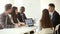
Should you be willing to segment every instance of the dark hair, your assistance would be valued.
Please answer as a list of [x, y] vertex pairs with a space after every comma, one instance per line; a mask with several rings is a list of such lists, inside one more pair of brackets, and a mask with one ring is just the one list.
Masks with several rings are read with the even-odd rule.
[[51, 3], [48, 5], [55, 8], [55, 5], [52, 3]]
[[25, 12], [25, 7], [23, 6], [20, 7], [20, 12], [23, 12], [21, 13]]
[[12, 8], [12, 4], [6, 4], [5, 6], [5, 10], [8, 10]]
[[15, 24], [16, 22], [17, 24], [17, 15], [15, 11], [17, 8], [18, 10], [18, 8], [14, 6], [12, 9], [11, 16], [12, 14], [12, 18]]
[[47, 9], [44, 9], [42, 12], [41, 24], [41, 27], [44, 28], [48, 28], [52, 27], [52, 24], [50, 18], [49, 13]]
[[25, 9], [24, 5], [23, 7], [22, 5], [21, 8]]
[[11, 14], [17, 14], [15, 12], [16, 8], [17, 10], [18, 8], [14, 6], [13, 8], [12, 6], [12, 10]]

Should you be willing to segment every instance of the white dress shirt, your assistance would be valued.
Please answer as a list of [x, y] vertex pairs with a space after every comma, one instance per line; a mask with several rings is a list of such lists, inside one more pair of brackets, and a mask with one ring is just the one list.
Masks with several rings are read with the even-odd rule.
[[49, 12], [49, 15], [51, 16], [51, 20], [53, 17], [53, 13], [55, 12]]

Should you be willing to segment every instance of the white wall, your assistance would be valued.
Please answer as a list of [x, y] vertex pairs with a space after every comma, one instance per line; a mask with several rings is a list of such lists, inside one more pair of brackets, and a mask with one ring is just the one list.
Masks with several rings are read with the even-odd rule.
[[14, 0], [12, 3], [14, 4], [12, 5], [18, 7], [18, 10], [20, 10], [20, 8], [23, 4], [23, 1], [21, 0]]
[[28, 18], [30, 17], [33, 18], [39, 18], [40, 16], [40, 0], [23, 0], [23, 5], [24, 5], [26, 9], [25, 12]]

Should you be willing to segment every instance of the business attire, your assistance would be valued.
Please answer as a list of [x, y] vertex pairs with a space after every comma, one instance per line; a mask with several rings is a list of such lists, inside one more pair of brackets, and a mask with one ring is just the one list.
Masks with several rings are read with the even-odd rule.
[[60, 18], [59, 13], [58, 13], [55, 11], [51, 13], [49, 12], [51, 20], [52, 20], [53, 26], [55, 29], [56, 25], [58, 25], [60, 22]]
[[42, 31], [41, 29], [40, 34], [53, 34], [53, 29], [51, 28], [42, 28]]
[[0, 29], [3, 29], [3, 26], [1, 22], [1, 16], [0, 18]]
[[25, 15], [25, 14], [18, 13], [18, 19], [20, 22], [24, 22], [25, 20], [26, 19], [27, 19]]
[[8, 14], [7, 16], [4, 12], [2, 15], [1, 13], [1, 17], [0, 21], [1, 19], [0, 23], [2, 23], [4, 29], [5, 28], [13, 28], [14, 26], [14, 25], [11, 20]]

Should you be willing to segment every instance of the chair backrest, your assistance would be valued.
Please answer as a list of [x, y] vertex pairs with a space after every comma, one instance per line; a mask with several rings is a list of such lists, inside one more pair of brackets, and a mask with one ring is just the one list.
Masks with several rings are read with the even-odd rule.
[[55, 34], [59, 34], [60, 24], [58, 24], [55, 29]]

